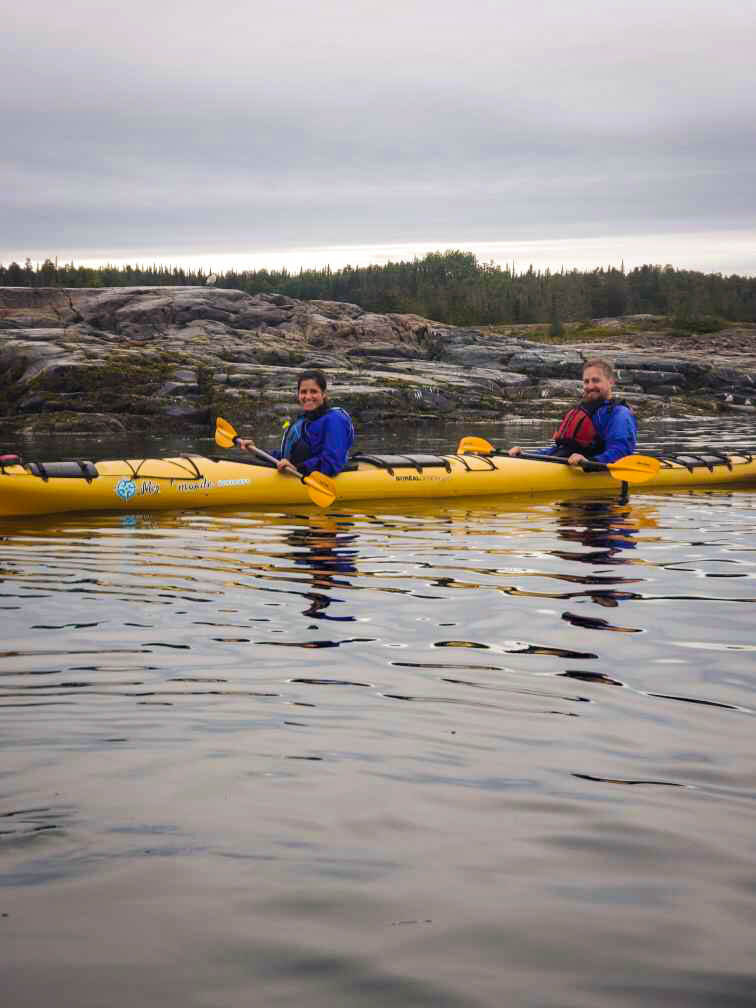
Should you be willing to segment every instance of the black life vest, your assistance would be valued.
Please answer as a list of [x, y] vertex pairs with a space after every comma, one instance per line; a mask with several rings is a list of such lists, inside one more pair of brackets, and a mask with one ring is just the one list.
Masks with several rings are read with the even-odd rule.
[[604, 450], [605, 442], [598, 432], [593, 422], [593, 416], [598, 409], [606, 405], [613, 409], [615, 402], [603, 400], [596, 402], [582, 402], [572, 409], [566, 414], [554, 435], [554, 440], [558, 447], [558, 455], [566, 457], [574, 453], [580, 453], [589, 458], [599, 454]]
[[317, 409], [307, 413], [303, 412], [292, 422], [286, 422], [282, 438], [280, 451], [281, 457], [289, 460], [297, 467], [311, 456], [311, 447], [306, 439], [307, 427], [309, 422], [322, 416], [330, 410], [329, 404], [323, 403]]

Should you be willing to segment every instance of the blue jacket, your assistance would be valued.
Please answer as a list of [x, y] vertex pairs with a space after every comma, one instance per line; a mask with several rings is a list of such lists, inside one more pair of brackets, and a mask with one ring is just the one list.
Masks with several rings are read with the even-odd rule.
[[[323, 414], [312, 420], [308, 420], [306, 414], [300, 415], [287, 429], [283, 437], [280, 451], [273, 454], [277, 456], [292, 459], [301, 473], [306, 476], [315, 470], [329, 476], [335, 476], [344, 469], [355, 435], [354, 429], [349, 413], [338, 407], [332, 407]], [[296, 446], [296, 452], [292, 458]]]
[[[625, 456], [634, 454], [636, 449], [637, 425], [635, 417], [628, 407], [620, 403], [607, 403], [596, 410], [592, 417], [594, 426], [604, 442], [605, 448], [600, 454], [594, 456], [592, 460], [601, 463], [613, 462]], [[559, 453], [559, 447], [555, 444], [540, 453], [546, 455], [555, 455]]]

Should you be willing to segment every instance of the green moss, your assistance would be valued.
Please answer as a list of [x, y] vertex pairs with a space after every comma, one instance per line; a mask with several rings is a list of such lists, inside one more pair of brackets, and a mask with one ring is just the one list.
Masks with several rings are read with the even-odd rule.
[[213, 369], [207, 365], [201, 364], [196, 367], [197, 386], [200, 392], [200, 396], [203, 401], [210, 402], [215, 394], [215, 386], [213, 376]]
[[244, 394], [233, 395], [221, 389], [216, 389], [207, 402], [212, 417], [222, 416], [229, 420], [234, 426], [249, 426], [258, 427], [271, 422], [275, 416], [272, 408], [273, 404], [261, 397]]
[[[73, 432], [110, 433], [119, 433], [127, 429], [127, 425], [118, 418], [107, 414], [84, 413], [72, 411], [62, 411], [51, 413], [47, 413], [25, 418], [22, 431], [26, 436], [41, 434], [49, 435], [56, 434], [67, 435]], [[128, 429], [138, 430], [146, 428], [146, 421], [141, 424], [137, 421], [128, 425]]]
[[672, 322], [675, 333], [703, 335], [718, 332], [727, 327], [727, 323], [717, 316], [709, 315], [695, 315], [682, 311], [673, 317]]
[[3, 375], [0, 384], [0, 415], [14, 415], [17, 402], [26, 392], [26, 388], [16, 384], [23, 373], [26, 366], [23, 362], [19, 362], [15, 367], [7, 370]]
[[94, 402], [110, 401], [113, 396], [136, 394], [144, 396], [152, 396], [167, 378], [175, 363], [161, 359], [144, 357], [136, 358], [111, 353], [102, 363], [83, 367], [74, 364], [47, 372], [31, 383], [29, 387], [50, 392], [79, 393]]

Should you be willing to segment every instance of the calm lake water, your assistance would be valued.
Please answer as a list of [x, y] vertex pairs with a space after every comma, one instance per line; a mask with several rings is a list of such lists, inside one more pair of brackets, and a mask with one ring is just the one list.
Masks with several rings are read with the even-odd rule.
[[[553, 497], [292, 512], [211, 512], [67, 516], [0, 522], [0, 986], [3, 1006], [334, 1006], [601, 1008], [608, 1006], [753, 1006], [756, 1002], [756, 490], [654, 494], [636, 490], [630, 500]], [[756, 422], [699, 420], [643, 428], [645, 448], [756, 447]], [[211, 451], [210, 443], [69, 441], [25, 447], [30, 458]], [[505, 443], [542, 444], [547, 432], [536, 427], [468, 428], [414, 432], [402, 446], [450, 450], [462, 433], [480, 433]], [[360, 448], [399, 447], [398, 434], [360, 442]]]

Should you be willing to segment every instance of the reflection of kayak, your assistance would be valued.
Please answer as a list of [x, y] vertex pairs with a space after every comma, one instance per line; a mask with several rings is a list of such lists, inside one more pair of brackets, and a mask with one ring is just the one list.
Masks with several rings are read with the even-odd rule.
[[[307, 505], [311, 500], [303, 483], [263, 464], [194, 456], [161, 459], [123, 460], [96, 462], [0, 463], [0, 516], [17, 516], [91, 510], [114, 510], [123, 511], [265, 505]], [[406, 500], [577, 491], [616, 492], [619, 484], [608, 472], [584, 472], [571, 467], [498, 455], [364, 455], [355, 456], [348, 469], [334, 479], [337, 502], [389, 499]], [[749, 453], [727, 455], [709, 452], [661, 456], [661, 471], [639, 489], [661, 489], [756, 483], [756, 459]]]

